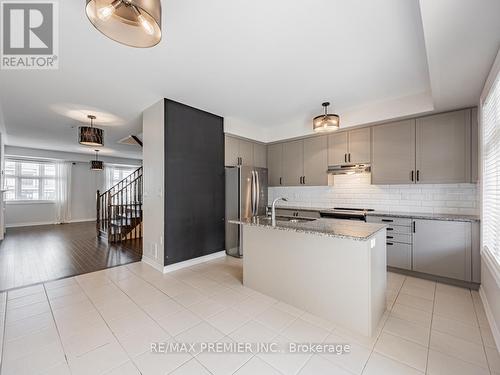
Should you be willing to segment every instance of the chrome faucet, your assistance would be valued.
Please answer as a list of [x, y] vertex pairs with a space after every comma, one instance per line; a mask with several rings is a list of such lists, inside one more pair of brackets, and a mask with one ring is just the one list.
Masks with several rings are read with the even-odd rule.
[[272, 213], [271, 211], [272, 226], [276, 226], [276, 207], [275, 207], [277, 202], [279, 201], [283, 201], [287, 202], [288, 201], [286, 198], [280, 197], [275, 199], [274, 200], [272, 204]]

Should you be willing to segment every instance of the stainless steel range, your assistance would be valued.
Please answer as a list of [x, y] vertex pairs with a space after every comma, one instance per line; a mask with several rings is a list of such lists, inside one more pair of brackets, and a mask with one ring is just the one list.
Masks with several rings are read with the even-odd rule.
[[340, 219], [355, 220], [366, 221], [366, 215], [368, 212], [375, 211], [372, 209], [346, 208], [336, 207], [335, 208], [327, 210], [320, 211], [320, 215], [324, 218], [333, 218]]

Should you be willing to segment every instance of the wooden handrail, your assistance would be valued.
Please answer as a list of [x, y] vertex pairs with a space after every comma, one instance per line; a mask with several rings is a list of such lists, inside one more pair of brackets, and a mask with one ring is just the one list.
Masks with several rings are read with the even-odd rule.
[[127, 239], [136, 239], [142, 237], [142, 166], [111, 188], [102, 193], [98, 190], [96, 194], [97, 200], [96, 207], [97, 215], [96, 226], [98, 235], [106, 235], [109, 242], [120, 242]]

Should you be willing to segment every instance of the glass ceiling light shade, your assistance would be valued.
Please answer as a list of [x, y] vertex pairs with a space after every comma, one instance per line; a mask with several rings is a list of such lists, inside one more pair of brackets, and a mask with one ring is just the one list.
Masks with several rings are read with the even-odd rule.
[[86, 0], [86, 13], [88, 18], [95, 28], [108, 37], [115, 41], [128, 46], [140, 48], [145, 48], [152, 47], [159, 43], [162, 37], [161, 26], [161, 4], [159, 0]]
[[335, 114], [329, 114], [328, 111], [329, 101], [321, 104], [324, 108], [324, 114], [316, 117], [313, 120], [313, 130], [316, 132], [329, 132], [338, 130], [340, 127], [340, 119], [339, 115]]
[[83, 126], [79, 127], [79, 143], [83, 145], [92, 146], [104, 146], [104, 133], [103, 129], [93, 127], [93, 123], [96, 118], [94, 115], [89, 115], [87, 116], [90, 120], [90, 126]]
[[91, 168], [89, 169], [94, 170], [101, 171], [104, 169], [103, 165], [103, 161], [98, 160], [98, 156], [99, 150], [95, 150], [96, 154], [96, 159], [91, 161]]

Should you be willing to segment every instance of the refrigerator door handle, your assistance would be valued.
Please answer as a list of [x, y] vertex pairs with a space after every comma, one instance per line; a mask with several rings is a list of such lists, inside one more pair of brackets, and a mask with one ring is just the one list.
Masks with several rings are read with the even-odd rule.
[[255, 205], [256, 207], [256, 180], [255, 171], [252, 171], [251, 174], [252, 174], [251, 191], [251, 198], [252, 212], [252, 216], [255, 216], [256, 212]]
[[255, 171], [256, 183], [257, 188], [256, 191], [256, 210], [255, 215], [257, 215], [259, 211], [260, 201], [260, 183], [259, 172]]

